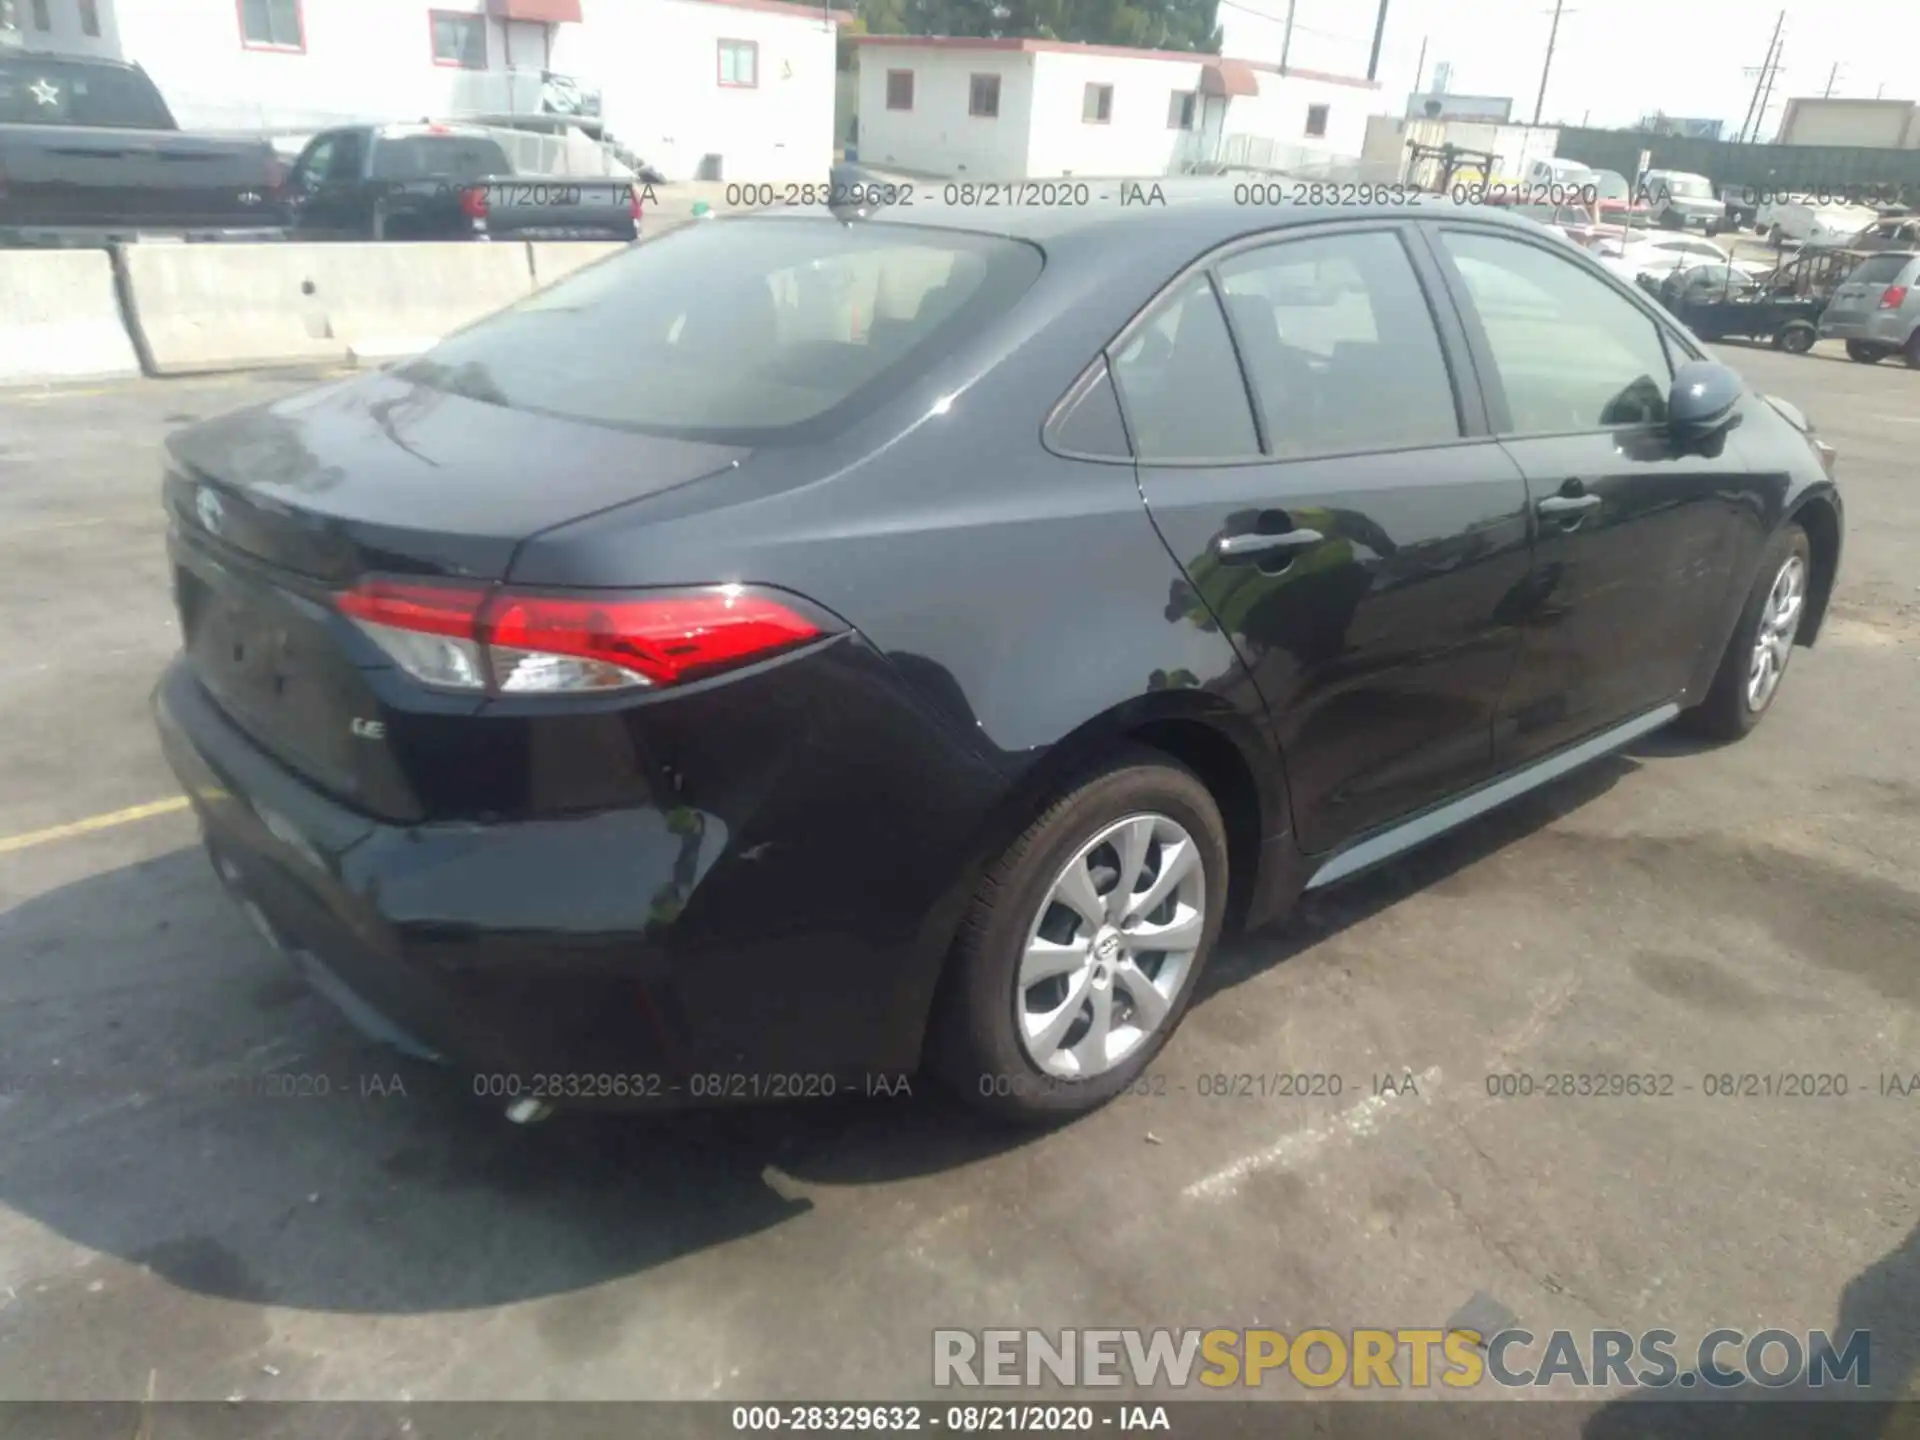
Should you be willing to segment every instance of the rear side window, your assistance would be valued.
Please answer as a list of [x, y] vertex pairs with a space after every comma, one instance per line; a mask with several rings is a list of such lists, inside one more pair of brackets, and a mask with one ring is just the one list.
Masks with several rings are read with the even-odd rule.
[[171, 118], [150, 80], [139, 71], [63, 62], [57, 59], [24, 56], [0, 60], [0, 122], [106, 128], [172, 129]]
[[460, 182], [513, 174], [513, 169], [502, 147], [496, 141], [482, 137], [440, 136], [411, 136], [375, 140], [370, 178], [385, 181], [437, 179]]
[[1201, 274], [1177, 288], [1113, 356], [1113, 375], [1125, 405], [1139, 459], [1200, 461], [1245, 458], [1260, 454], [1247, 392], [1219, 303], [1207, 278]]
[[1885, 284], [1895, 282], [1914, 257], [1902, 254], [1889, 254], [1869, 258], [1861, 263], [1848, 278], [1846, 283], [1875, 284]]
[[719, 443], [755, 443], [828, 433], [920, 378], [935, 359], [1010, 307], [1041, 273], [1040, 251], [1006, 238], [892, 224], [844, 225], [830, 219], [754, 217], [700, 221], [590, 267], [446, 340], [399, 371], [408, 378], [488, 403], [614, 427]]
[[1664, 421], [1672, 373], [1666, 347], [1652, 319], [1599, 278], [1587, 273], [1574, 261], [1532, 244], [1488, 233], [1443, 230], [1440, 238], [1465, 286], [1488, 343], [1510, 416], [1506, 434], [1557, 434]]
[[1246, 371], [1266, 425], [1270, 453], [1290, 457], [1443, 443], [1460, 437], [1455, 398], [1437, 331], [1415, 271], [1396, 235], [1378, 230], [1290, 241], [1235, 256], [1220, 267], [1220, 279]]

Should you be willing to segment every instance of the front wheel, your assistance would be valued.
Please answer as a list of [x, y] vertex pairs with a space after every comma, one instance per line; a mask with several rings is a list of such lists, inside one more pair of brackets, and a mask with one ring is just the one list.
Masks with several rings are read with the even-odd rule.
[[1155, 751], [1132, 751], [1075, 785], [1024, 832], [986, 872], [963, 921], [930, 1036], [932, 1069], [965, 1100], [1001, 1119], [1035, 1124], [1067, 1120], [1094, 1110], [1135, 1082], [1177, 1026], [1217, 937], [1226, 901], [1228, 856], [1224, 827], [1212, 796], [1196, 776]]
[[1816, 332], [1813, 326], [1804, 322], [1787, 326], [1780, 334], [1778, 338], [1781, 348], [1791, 354], [1802, 354], [1811, 350], [1816, 340]]
[[1759, 724], [1773, 701], [1790, 659], [1809, 593], [1811, 570], [1810, 541], [1799, 524], [1787, 525], [1769, 545], [1754, 584], [1704, 701], [1682, 715], [1688, 727], [1710, 738], [1729, 741], [1741, 738]]

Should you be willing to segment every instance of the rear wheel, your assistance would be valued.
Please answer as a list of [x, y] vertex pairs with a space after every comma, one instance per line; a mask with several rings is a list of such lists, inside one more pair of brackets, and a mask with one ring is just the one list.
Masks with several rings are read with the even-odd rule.
[[1219, 931], [1226, 898], [1227, 844], [1218, 808], [1199, 778], [1155, 751], [1133, 751], [1077, 784], [1020, 836], [985, 874], [961, 928], [931, 1038], [931, 1066], [963, 1099], [1001, 1118], [1033, 1124], [1070, 1119], [1099, 1107], [1137, 1079], [1179, 1023]]
[[1806, 532], [1796, 524], [1785, 527], [1769, 546], [1753, 587], [1705, 699], [1682, 716], [1689, 729], [1714, 739], [1735, 741], [1758, 725], [1772, 703], [1789, 662], [1809, 590], [1812, 553]]
[[1778, 336], [1778, 344], [1789, 353], [1800, 354], [1808, 352], [1815, 344], [1816, 334], [1813, 326], [1804, 322], [1800, 322], [1786, 327]]
[[1909, 367], [1920, 368], [1920, 328], [1917, 328], [1907, 339], [1902, 352]]
[[1849, 358], [1857, 362], [1869, 364], [1877, 363], [1885, 357], [1887, 352], [1884, 348], [1857, 340], [1847, 340], [1844, 347]]

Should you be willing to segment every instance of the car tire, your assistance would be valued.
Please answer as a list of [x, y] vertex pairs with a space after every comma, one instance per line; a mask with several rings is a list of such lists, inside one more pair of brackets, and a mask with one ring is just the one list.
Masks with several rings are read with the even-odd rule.
[[1908, 338], [1902, 349], [1903, 356], [1909, 367], [1920, 368], [1920, 329], [1916, 329]]
[[1885, 358], [1887, 352], [1882, 348], [1857, 340], [1847, 340], [1845, 344], [1845, 351], [1850, 359], [1860, 363], [1874, 364]]
[[[1083, 777], [1046, 809], [985, 871], [962, 923], [945, 973], [929, 1042], [929, 1069], [963, 1100], [998, 1120], [1027, 1125], [1063, 1123], [1102, 1106], [1135, 1082], [1179, 1024], [1219, 933], [1227, 897], [1228, 851], [1224, 825], [1211, 793], [1194, 774], [1159, 752], [1138, 747]], [[1136, 951], [1123, 937], [1143, 932], [1141, 923], [1119, 932], [1111, 924], [1120, 871], [1135, 857], [1139, 881], [1128, 893], [1148, 897], [1170, 863], [1182, 867], [1171, 895], [1136, 920], [1178, 925], [1197, 940], [1192, 951]], [[1075, 866], [1094, 892], [1079, 891], [1077, 908], [1059, 899]], [[1065, 963], [1075, 968], [1043, 979], [1027, 967], [1030, 948], [1044, 946], [1037, 970]], [[1109, 1017], [1103, 1041], [1092, 1039], [1096, 1012]], [[1144, 1020], [1146, 985], [1153, 987], [1151, 1025]], [[1060, 1070], [1085, 1062], [1093, 1061], [1082, 1075]], [[1085, 913], [1090, 906], [1104, 918], [1096, 928]], [[1126, 1030], [1139, 1032], [1127, 1048]]]
[[[1706, 738], [1724, 741], [1739, 740], [1761, 722], [1777, 695], [1789, 661], [1810, 590], [1812, 549], [1805, 531], [1798, 524], [1790, 524], [1777, 533], [1765, 551], [1753, 585], [1704, 700], [1681, 715], [1685, 727]], [[1764, 637], [1770, 654], [1771, 675], [1761, 689], [1760, 648]]]
[[1777, 336], [1778, 345], [1789, 354], [1804, 354], [1811, 350], [1817, 338], [1817, 332], [1811, 324], [1804, 322], [1788, 325]]

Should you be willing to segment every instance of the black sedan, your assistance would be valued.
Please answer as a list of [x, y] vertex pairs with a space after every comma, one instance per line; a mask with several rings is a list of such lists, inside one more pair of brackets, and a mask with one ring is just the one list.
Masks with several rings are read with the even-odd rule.
[[270, 936], [361, 1025], [456, 1067], [522, 1119], [557, 1103], [654, 1103], [870, 1091], [925, 1067], [1001, 1115], [1048, 1119], [1090, 1110], [1135, 1082], [1177, 1025], [1223, 928], [1271, 922], [1308, 890], [1351, 876], [1675, 719], [1731, 740], [1765, 716], [1795, 646], [1814, 642], [1833, 586], [1844, 527], [1828, 449], [1794, 408], [1749, 391], [1648, 298], [1538, 227], [1470, 207], [1246, 209], [1210, 183], [1157, 204], [1040, 212], [893, 205], [866, 216], [795, 212], [714, 219], [621, 253], [445, 341], [420, 359], [177, 432], [164, 487], [184, 648], [155, 691], [164, 747], [199, 812], [216, 869]]

